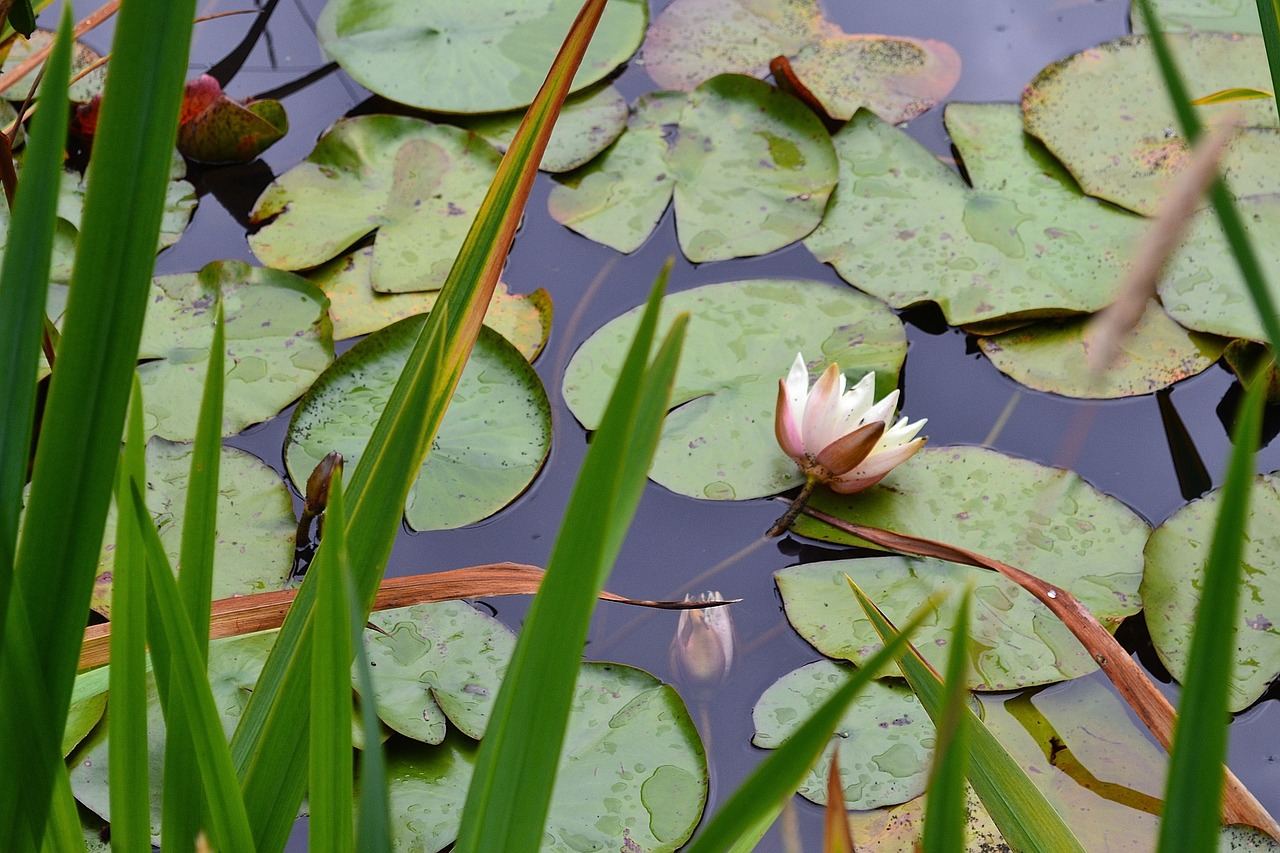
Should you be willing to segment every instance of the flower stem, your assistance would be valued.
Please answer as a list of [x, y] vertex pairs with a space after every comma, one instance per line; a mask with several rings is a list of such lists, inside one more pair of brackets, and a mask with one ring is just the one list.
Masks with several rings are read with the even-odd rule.
[[770, 538], [779, 536], [786, 532], [805, 506], [818, 482], [817, 478], [811, 476], [806, 478], [805, 484], [796, 497], [791, 503], [786, 511], [773, 525], [765, 535]]

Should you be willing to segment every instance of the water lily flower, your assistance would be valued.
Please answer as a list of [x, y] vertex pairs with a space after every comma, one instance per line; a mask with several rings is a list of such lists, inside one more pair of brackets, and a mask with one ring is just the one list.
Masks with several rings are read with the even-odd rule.
[[[688, 684], [707, 689], [723, 681], [732, 667], [734, 656], [734, 630], [728, 606], [682, 610], [670, 648], [670, 661], [672, 669]], [[719, 592], [710, 592], [691, 597], [686, 594], [685, 601], [720, 602], [725, 601]]]

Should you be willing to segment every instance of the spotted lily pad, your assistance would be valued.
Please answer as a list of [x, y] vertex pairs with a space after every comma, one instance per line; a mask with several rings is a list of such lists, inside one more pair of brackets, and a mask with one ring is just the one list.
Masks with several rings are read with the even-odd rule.
[[193, 440], [213, 331], [214, 306], [220, 293], [224, 310], [226, 345], [223, 435], [232, 435], [252, 424], [267, 420], [295, 400], [333, 360], [332, 334], [323, 293], [306, 280], [286, 272], [255, 268], [237, 260], [208, 263], [199, 273], [164, 276], [154, 279], [139, 351], [143, 363], [138, 370], [144, 393], [145, 429], [173, 440]]
[[226, 96], [217, 80], [209, 75], [204, 74], [189, 82], [185, 88], [178, 134], [178, 149], [188, 158], [203, 163], [247, 163], [284, 136], [288, 129], [287, 114], [279, 101], [269, 99], [238, 102]]
[[[853, 291], [804, 280], [762, 279], [707, 285], [665, 297], [660, 322], [665, 329], [677, 313], [689, 311], [691, 318], [667, 416], [650, 477], [673, 491], [694, 497], [724, 500], [754, 498], [777, 493], [802, 482], [798, 467], [781, 452], [773, 432], [778, 383], [799, 351], [805, 355], [811, 374], [836, 360], [852, 382], [875, 371], [878, 398], [896, 386], [906, 347], [902, 324], [883, 303]], [[568, 407], [587, 429], [596, 429], [640, 314], [637, 308], [601, 327], [574, 355], [567, 368], [562, 390]]]
[[[934, 725], [913, 692], [902, 683], [872, 682], [853, 699], [830, 737], [839, 754], [839, 769], [845, 808], [863, 810], [898, 804], [920, 795], [926, 788], [936, 737]], [[854, 667], [826, 660], [808, 664], [781, 677], [766, 690], [753, 709], [754, 745], [769, 749], [780, 747], [851, 675]], [[808, 800], [826, 805], [832, 750], [826, 749], [796, 790]], [[846, 584], [844, 597], [855, 601]]]
[[[1151, 4], [1163, 30], [1168, 32], [1195, 31], [1260, 34], [1261, 28], [1256, 2], [1252, 0], [1151, 0]], [[1129, 17], [1133, 33], [1148, 32], [1136, 1], [1131, 4]]]
[[[1280, 598], [1280, 474], [1259, 475], [1253, 482], [1244, 547], [1242, 589], [1237, 609], [1234, 662], [1228, 689], [1228, 708], [1240, 712], [1257, 700], [1280, 673], [1280, 607], [1276, 606]], [[1151, 639], [1161, 659], [1176, 679], [1184, 677], [1206, 559], [1220, 505], [1220, 492], [1216, 490], [1205, 497], [1183, 506], [1152, 533], [1146, 548], [1146, 570], [1141, 587]]]
[[1085, 337], [1088, 319], [1075, 319], [1043, 322], [1021, 329], [978, 339], [978, 346], [999, 370], [1022, 384], [1035, 389], [1077, 398], [1104, 399], [1149, 394], [1203, 371], [1216, 362], [1225, 348], [1225, 339], [1189, 332], [1172, 320], [1156, 302], [1152, 301], [1139, 323], [1123, 343], [1117, 361], [1103, 373], [1096, 374], [1088, 364]]
[[369, 234], [374, 234], [373, 289], [389, 294], [441, 288], [494, 174], [501, 155], [477, 135], [454, 127], [401, 116], [372, 115], [340, 120], [321, 138], [307, 159], [275, 180], [256, 202], [250, 218], [256, 223], [267, 223], [248, 239], [254, 254], [268, 266], [291, 270], [310, 268], [333, 258]]
[[[8, 49], [0, 70], [0, 74], [8, 74], [37, 51], [50, 49], [54, 40], [54, 30], [37, 29], [24, 39], [14, 39]], [[86, 103], [102, 92], [106, 74], [106, 65], [101, 65], [71, 84], [68, 90], [69, 99], [76, 104]], [[71, 71], [73, 76], [85, 70], [102, 59], [101, 54], [77, 39], [74, 43]], [[4, 98], [14, 101], [23, 101], [29, 96], [37, 81], [40, 65], [36, 65], [32, 71], [20, 78], [4, 92]]]
[[804, 242], [819, 260], [832, 264], [843, 279], [899, 308], [927, 301], [935, 301], [953, 326], [1000, 320], [1022, 321], [1096, 310], [1110, 301], [1132, 243], [1146, 226], [1142, 219], [1113, 209], [1083, 195], [1042, 147], [1023, 133], [1016, 105], [953, 103], [944, 118], [974, 186], [908, 136], [867, 112], [860, 113], [834, 136], [840, 164], [839, 183], [823, 222]]
[[[364, 247], [321, 266], [308, 275], [311, 281], [325, 291], [330, 301], [329, 314], [333, 324], [335, 340], [341, 340], [376, 331], [406, 317], [429, 311], [439, 297], [436, 291], [396, 294], [381, 294], [371, 288], [373, 248]], [[552, 306], [549, 294], [543, 288], [526, 295], [511, 294], [506, 284], [499, 281], [485, 317], [485, 323], [515, 345], [529, 361], [535, 359], [546, 343], [552, 320]]]
[[[460, 3], [455, 0], [334, 0], [325, 7], [316, 26], [320, 46], [354, 78], [373, 92], [407, 105], [445, 113], [488, 113], [519, 108], [532, 102], [581, 4], [575, 0], [492, 0], [482, 3]], [[574, 91], [604, 78], [633, 54], [642, 41], [647, 20], [647, 4], [641, 0], [615, 0], [607, 5], [572, 85]]]
[[704, 83], [688, 96], [663, 92], [640, 99], [625, 133], [606, 154], [583, 169], [560, 178], [548, 201], [552, 217], [575, 231], [626, 253], [635, 250], [646, 239], [674, 194], [678, 238], [684, 255], [695, 262], [759, 255], [779, 249], [805, 236], [818, 224], [836, 178], [836, 160], [829, 135], [817, 117], [798, 100], [759, 81], [740, 75], [722, 75]]
[[[1140, 213], [1155, 214], [1168, 183], [1181, 169], [1189, 154], [1146, 36], [1133, 36], [1101, 44], [1048, 66], [1024, 90], [1023, 107], [1026, 130], [1040, 139], [1089, 193]], [[1198, 97], [1234, 87], [1272, 89], [1262, 37], [1214, 33], [1171, 34], [1167, 41], [1191, 91]], [[1273, 167], [1280, 150], [1280, 133], [1274, 99], [1261, 99], [1197, 108], [1202, 119], [1210, 120], [1225, 110], [1243, 109], [1246, 127], [1228, 148], [1222, 167], [1229, 186], [1238, 197], [1280, 192], [1280, 175]]]
[[[550, 448], [551, 418], [549, 403], [538, 375], [515, 347], [489, 328], [483, 327], [431, 450], [407, 499], [406, 518], [414, 530], [452, 529], [489, 517], [521, 494], [540, 469]], [[354, 471], [426, 317], [416, 314], [366, 338], [336, 360], [301, 399], [291, 420], [285, 446], [285, 459], [292, 481], [301, 489], [315, 465], [334, 449], [344, 456], [347, 474]]]
[[[290, 493], [275, 470], [250, 453], [225, 446], [221, 451], [213, 587], [213, 599], [282, 589], [291, 568], [296, 523]], [[176, 571], [180, 571], [178, 558], [190, 465], [191, 446], [153, 437], [147, 444], [147, 503], [170, 561]], [[104, 541], [91, 603], [94, 609], [109, 617], [116, 528], [114, 499], [104, 533]]]
[[865, 106], [893, 124], [918, 116], [947, 95], [959, 80], [961, 63], [956, 51], [941, 41], [877, 35], [850, 35], [824, 19], [817, 0], [783, 0], [766, 4], [741, 0], [673, 0], [653, 22], [642, 49], [647, 73], [664, 88], [688, 91], [715, 75], [730, 72], [762, 77], [769, 73], [769, 62], [777, 56], [787, 57], [795, 74], [832, 117], [845, 120]]
[[[616, 664], [586, 663], [581, 667], [546, 824], [542, 850], [614, 850], [675, 851], [689, 838], [701, 815], [707, 792], [708, 778], [702, 746], [686, 708], [674, 690], [643, 671]], [[387, 757], [393, 843], [397, 850], [438, 851], [455, 839], [474, 764], [477, 745], [452, 733], [438, 746], [399, 742]]]

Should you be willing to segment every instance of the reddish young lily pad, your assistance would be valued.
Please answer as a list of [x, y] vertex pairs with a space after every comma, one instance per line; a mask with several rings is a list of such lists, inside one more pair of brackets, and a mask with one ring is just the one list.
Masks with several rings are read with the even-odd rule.
[[242, 103], [226, 97], [216, 79], [207, 75], [202, 75], [186, 85], [178, 134], [178, 148], [187, 158], [204, 163], [247, 163], [284, 136], [288, 129], [287, 115], [282, 104], [274, 100], [249, 100]]

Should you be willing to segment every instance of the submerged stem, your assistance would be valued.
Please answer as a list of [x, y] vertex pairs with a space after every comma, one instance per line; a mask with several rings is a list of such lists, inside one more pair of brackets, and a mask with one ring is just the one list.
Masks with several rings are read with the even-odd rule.
[[772, 526], [765, 535], [770, 538], [779, 536], [786, 532], [805, 506], [818, 482], [817, 478], [810, 475], [806, 477], [805, 485], [791, 503], [786, 511]]

